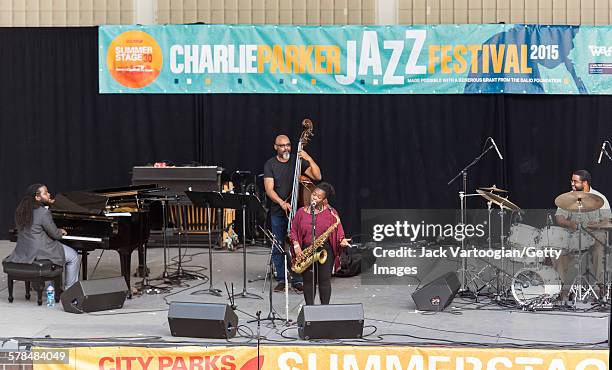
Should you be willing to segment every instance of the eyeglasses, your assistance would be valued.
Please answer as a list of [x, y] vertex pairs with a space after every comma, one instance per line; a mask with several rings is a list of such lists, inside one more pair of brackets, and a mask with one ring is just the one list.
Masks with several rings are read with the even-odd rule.
[[577, 183], [581, 183], [585, 181], [583, 180], [571, 180], [570, 183], [572, 184]]
[[276, 146], [281, 147], [291, 147], [291, 144], [289, 143], [285, 144], [275, 144]]

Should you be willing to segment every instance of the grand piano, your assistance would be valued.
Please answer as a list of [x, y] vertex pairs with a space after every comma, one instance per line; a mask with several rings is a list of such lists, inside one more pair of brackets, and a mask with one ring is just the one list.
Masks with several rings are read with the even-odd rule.
[[[130, 275], [131, 257], [133, 250], [138, 249], [139, 263], [139, 273], [146, 273], [144, 263], [144, 249], [149, 236], [150, 229], [149, 222], [149, 211], [145, 200], [157, 190], [157, 185], [132, 186], [60, 193], [56, 196], [54, 204], [50, 207], [54, 221], [58, 227], [66, 230], [68, 235], [63, 238], [62, 243], [70, 246], [82, 255], [82, 279], [87, 280], [87, 257], [90, 252], [97, 249], [115, 250], [119, 253], [121, 273], [124, 277], [131, 293]], [[11, 237], [16, 239], [16, 231], [12, 230]]]

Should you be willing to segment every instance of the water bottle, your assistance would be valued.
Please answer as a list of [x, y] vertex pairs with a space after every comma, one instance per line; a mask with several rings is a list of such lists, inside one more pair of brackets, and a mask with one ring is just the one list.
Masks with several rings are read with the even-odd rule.
[[49, 284], [46, 290], [47, 298], [47, 307], [54, 307], [55, 303], [55, 293], [54, 288], [52, 283], [50, 284]]

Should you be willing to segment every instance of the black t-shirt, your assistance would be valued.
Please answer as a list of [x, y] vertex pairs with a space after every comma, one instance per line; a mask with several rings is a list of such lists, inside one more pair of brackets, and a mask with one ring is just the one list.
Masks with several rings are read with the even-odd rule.
[[[293, 176], [295, 169], [295, 157], [292, 156], [288, 162], [280, 162], [275, 155], [267, 161], [264, 166], [264, 178], [274, 178], [274, 191], [283, 199], [288, 201], [291, 194], [293, 182]], [[280, 205], [273, 201], [271, 201], [271, 211], [273, 215], [284, 215], [285, 213], [280, 206]], [[309, 167], [309, 163], [302, 159], [302, 174]]]

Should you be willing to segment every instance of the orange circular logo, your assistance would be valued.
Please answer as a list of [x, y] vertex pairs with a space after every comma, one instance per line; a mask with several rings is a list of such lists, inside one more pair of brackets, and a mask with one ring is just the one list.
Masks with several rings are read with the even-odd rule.
[[111, 42], [107, 55], [107, 67], [110, 73], [115, 80], [122, 85], [129, 88], [141, 88], [146, 86], [153, 82], [158, 76], [161, 70], [163, 60], [161, 48], [154, 38], [144, 32], [135, 30], [122, 33]]

